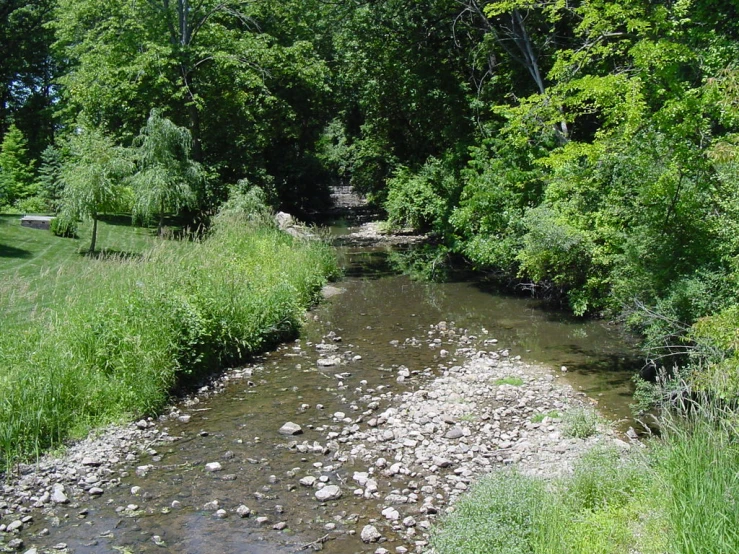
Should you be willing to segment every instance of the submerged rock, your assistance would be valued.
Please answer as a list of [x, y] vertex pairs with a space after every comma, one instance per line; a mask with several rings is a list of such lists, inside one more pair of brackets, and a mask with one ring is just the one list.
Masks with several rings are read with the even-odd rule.
[[381, 533], [377, 529], [374, 525], [366, 525], [362, 530], [360, 536], [363, 542], [367, 543], [371, 543], [378, 542], [382, 537]]
[[292, 422], [286, 422], [279, 430], [278, 432], [283, 435], [287, 435], [289, 436], [301, 434], [303, 433], [302, 427], [299, 425]]
[[319, 501], [325, 501], [337, 499], [342, 496], [342, 492], [340, 488], [336, 485], [328, 485], [316, 491], [315, 496]]

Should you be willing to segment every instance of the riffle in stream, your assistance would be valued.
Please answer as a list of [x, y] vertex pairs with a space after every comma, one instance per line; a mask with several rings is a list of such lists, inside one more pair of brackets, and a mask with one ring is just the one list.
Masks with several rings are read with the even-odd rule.
[[[425, 526], [434, 515], [430, 510], [409, 519], [399, 507], [404, 524], [382, 513], [389, 495], [410, 501], [422, 495], [423, 476], [395, 474], [383, 464], [367, 476], [367, 465], [351, 457], [352, 434], [367, 431], [370, 447], [380, 435], [378, 425], [393, 417], [392, 401], [403, 393], [410, 402], [439, 397], [422, 389], [433, 379], [461, 363], [457, 351], [483, 349], [532, 382], [549, 389], [562, 381], [587, 395], [603, 414], [614, 421], [627, 417], [631, 377], [640, 364], [621, 334], [602, 321], [580, 321], [543, 309], [537, 301], [493, 294], [476, 282], [421, 283], [394, 273], [388, 264], [386, 248], [350, 248], [344, 250], [347, 278], [333, 285], [333, 294], [311, 313], [300, 338], [258, 358], [245, 367], [226, 372], [222, 378], [172, 409], [172, 413], [151, 424], [146, 435], [154, 437], [143, 451], [111, 466], [89, 463], [88, 483], [101, 485], [105, 492], [73, 496], [70, 503], [51, 504], [33, 514], [23, 530], [24, 548], [81, 553], [123, 552], [222, 553], [274, 553], [321, 549], [331, 553], [423, 551]], [[502, 401], [502, 396], [519, 394], [509, 387], [483, 419], [493, 424], [512, 411]], [[321, 482], [341, 488], [342, 497], [321, 502], [315, 495]], [[362, 542], [361, 533], [369, 523], [375, 523], [384, 538], [380, 544]], [[515, 365], [519, 355], [525, 362], [550, 366], [552, 370], [531, 374]], [[278, 433], [288, 420], [302, 427], [302, 434], [291, 436]], [[504, 459], [470, 441], [473, 451], [493, 461]], [[377, 493], [368, 492], [367, 480], [376, 477]], [[395, 452], [386, 447], [387, 466], [391, 466]], [[83, 483], [87, 469], [82, 469], [73, 476]], [[434, 414], [422, 420], [433, 426]]]

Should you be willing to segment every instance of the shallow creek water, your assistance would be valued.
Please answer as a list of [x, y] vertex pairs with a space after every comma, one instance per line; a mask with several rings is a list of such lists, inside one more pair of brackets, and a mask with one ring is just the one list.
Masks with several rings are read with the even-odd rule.
[[[640, 364], [624, 338], [606, 322], [578, 321], [547, 310], [534, 300], [497, 295], [475, 282], [419, 283], [394, 273], [387, 262], [387, 250], [380, 248], [342, 249], [347, 277], [334, 286], [344, 291], [327, 299], [310, 314], [301, 338], [253, 361], [250, 377], [227, 380], [223, 392], [180, 407], [191, 419], [186, 423], [171, 418], [158, 424], [178, 441], [156, 445], [138, 460], [120, 468], [122, 486], [107, 490], [102, 497], [60, 510], [59, 525], [36, 543], [45, 547], [65, 542], [69, 552], [273, 553], [299, 551], [334, 530], [322, 550], [333, 553], [374, 552], [378, 545], [363, 545], [358, 532], [371, 518], [379, 518], [379, 503], [351, 497], [351, 467], [332, 468], [332, 453], [295, 450], [294, 441], [325, 444], [338, 410], [356, 418], [352, 408], [360, 380], [385, 393], [418, 387], [424, 376], [416, 374], [402, 384], [387, 370], [402, 365], [415, 373], [440, 366], [440, 350], [423, 342], [430, 325], [447, 320], [481, 339], [498, 338], [498, 346], [529, 361], [554, 367], [556, 375], [598, 402], [599, 409], [614, 421], [627, 416], [631, 390], [630, 377]], [[307, 474], [324, 475], [333, 483], [346, 484], [343, 498], [320, 504], [314, 497], [315, 490], [297, 484]], [[314, 345], [323, 343], [336, 347], [347, 363], [333, 367], [320, 367], [316, 361], [323, 356]], [[289, 420], [302, 426], [304, 434], [293, 437], [279, 435], [278, 428]], [[229, 515], [221, 519], [203, 506], [215, 500]], [[253, 511], [250, 518], [240, 519], [232, 510], [243, 503]], [[219, 461], [224, 470], [210, 474], [204, 470], [204, 464]], [[287, 522], [284, 530], [272, 529], [277, 522]], [[269, 523], [257, 524], [257, 516], [267, 516]], [[155, 534], [163, 539], [157, 546], [151, 539]], [[49, 527], [49, 522], [38, 520], [38, 527]], [[394, 552], [392, 541], [381, 545]], [[131, 487], [141, 487], [134, 496]]]

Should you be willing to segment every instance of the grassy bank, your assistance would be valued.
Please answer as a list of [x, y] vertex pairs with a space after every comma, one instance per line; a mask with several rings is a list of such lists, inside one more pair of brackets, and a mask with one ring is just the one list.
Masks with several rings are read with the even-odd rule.
[[[4, 325], [8, 325], [8, 319], [17, 317], [25, 319], [28, 312], [62, 302], [79, 274], [85, 271], [90, 262], [87, 252], [90, 240], [91, 222], [84, 222], [79, 225], [79, 238], [60, 238], [50, 232], [22, 227], [18, 215], [0, 215], [0, 297], [14, 296], [12, 302], [0, 300], [2, 304]], [[150, 229], [130, 226], [130, 216], [119, 216], [100, 221], [98, 232], [98, 242], [102, 248], [99, 257], [138, 257], [157, 243], [154, 231]]]
[[[23, 269], [8, 273], [0, 300], [0, 312], [15, 315], [4, 322], [0, 343], [0, 460], [6, 465], [53, 446], [98, 424], [156, 412], [166, 401], [173, 387], [182, 380], [243, 358], [292, 333], [299, 327], [302, 313], [313, 300], [329, 274], [336, 270], [333, 254], [325, 245], [295, 239], [270, 227], [250, 224], [236, 216], [221, 221], [207, 238], [199, 242], [156, 241], [137, 256], [108, 256], [97, 259], [75, 259], [39, 268], [45, 275], [31, 278]], [[43, 291], [43, 302], [39, 304], [39, 290]]]
[[612, 450], [593, 450], [582, 459], [573, 474], [552, 482], [507, 471], [494, 473], [480, 481], [471, 492], [457, 503], [456, 510], [437, 527], [432, 542], [438, 554], [662, 554], [727, 554], [739, 552], [739, 450], [735, 417], [708, 417], [704, 412], [686, 419], [670, 419], [663, 422], [663, 436], [649, 443], [644, 451], [625, 453]]

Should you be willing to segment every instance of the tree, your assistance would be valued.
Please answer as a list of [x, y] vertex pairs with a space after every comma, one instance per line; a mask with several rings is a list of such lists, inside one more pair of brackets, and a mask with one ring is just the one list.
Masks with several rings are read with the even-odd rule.
[[65, 186], [61, 199], [62, 215], [68, 219], [89, 218], [94, 222], [89, 253], [95, 253], [98, 221], [100, 214], [111, 213], [127, 209], [130, 205], [129, 192], [124, 183], [126, 177], [132, 173], [134, 166], [127, 151], [115, 145], [112, 140], [96, 127], [80, 127], [70, 140], [70, 159], [63, 165], [62, 176]]
[[50, 144], [41, 154], [40, 163], [37, 180], [39, 193], [55, 212], [58, 208], [61, 197], [64, 187], [61, 177], [61, 173], [63, 165], [64, 152], [59, 148]]
[[3, 0], [0, 4], [0, 86], [0, 135], [7, 131], [12, 121], [21, 129], [29, 142], [29, 149], [35, 158], [51, 140], [54, 130], [51, 107], [56, 93], [53, 83], [59, 72], [59, 66], [51, 55], [50, 48], [53, 41], [53, 31], [48, 24], [53, 16], [56, 0]]
[[15, 201], [32, 196], [35, 192], [33, 181], [33, 162], [28, 160], [27, 143], [22, 133], [15, 125], [11, 125], [0, 146], [0, 201], [12, 205]]
[[190, 132], [185, 128], [177, 126], [167, 118], [162, 117], [160, 110], [153, 109], [145, 127], [134, 141], [134, 153], [138, 170], [131, 180], [136, 197], [133, 209], [133, 215], [144, 220], [151, 220], [153, 216], [158, 216], [158, 233], [161, 234], [166, 210], [178, 211], [185, 207], [193, 205], [195, 198], [193, 187], [204, 180], [204, 173], [199, 163], [191, 161], [192, 140]]
[[[285, 8], [284, 3], [236, 0], [203, 0], [199, 2], [183, 0], [60, 0], [56, 24], [58, 54], [70, 60], [70, 69], [61, 80], [65, 102], [59, 102], [60, 111], [71, 120], [81, 111], [125, 144], [138, 134], [152, 106], [160, 106], [174, 123], [189, 128], [192, 138], [192, 157], [221, 178], [206, 181], [208, 187], [197, 191], [198, 211], [212, 214], [228, 192], [224, 185], [245, 177], [259, 186], [274, 182], [279, 189], [301, 186], [307, 189], [322, 181], [311, 174], [310, 152], [326, 122], [323, 96], [328, 93], [328, 70], [309, 41], [297, 39], [289, 18], [300, 19], [300, 2], [292, 0], [293, 10], [285, 15], [275, 14]], [[306, 162], [302, 171], [295, 176], [296, 160]]]

